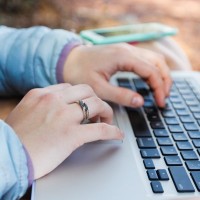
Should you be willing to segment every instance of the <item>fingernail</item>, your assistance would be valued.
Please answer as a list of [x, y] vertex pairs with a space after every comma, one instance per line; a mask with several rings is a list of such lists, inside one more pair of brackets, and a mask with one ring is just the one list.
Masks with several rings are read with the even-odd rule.
[[134, 97], [132, 100], [131, 104], [136, 107], [142, 106], [143, 104], [143, 99], [140, 97]]

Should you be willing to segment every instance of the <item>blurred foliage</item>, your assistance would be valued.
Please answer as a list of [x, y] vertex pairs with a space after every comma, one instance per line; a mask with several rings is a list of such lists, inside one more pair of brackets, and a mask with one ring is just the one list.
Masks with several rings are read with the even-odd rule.
[[22, 12], [27, 12], [33, 9], [31, 8], [38, 2], [35, 0], [0, 0], [0, 11], [3, 12], [7, 12], [9, 14], [16, 14]]

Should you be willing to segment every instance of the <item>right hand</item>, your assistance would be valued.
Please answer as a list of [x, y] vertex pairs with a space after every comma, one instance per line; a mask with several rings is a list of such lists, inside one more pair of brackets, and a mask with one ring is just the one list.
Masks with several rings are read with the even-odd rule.
[[[52, 171], [76, 149], [85, 143], [98, 140], [121, 139], [123, 138], [123, 133], [115, 126], [111, 125], [113, 112], [110, 106], [96, 96], [91, 87], [82, 84], [82, 85], [71, 86], [70, 84], [59, 84], [40, 89], [34, 89], [30, 91], [10, 114], [5, 121], [15, 130], [30, 156], [33, 164], [34, 172], [34, 178], [36, 179], [41, 177]], [[83, 117], [83, 113], [81, 107], [76, 103], [78, 100], [83, 100], [88, 105], [89, 111], [89, 117], [94, 120], [98, 118], [99, 123], [81, 124]]]

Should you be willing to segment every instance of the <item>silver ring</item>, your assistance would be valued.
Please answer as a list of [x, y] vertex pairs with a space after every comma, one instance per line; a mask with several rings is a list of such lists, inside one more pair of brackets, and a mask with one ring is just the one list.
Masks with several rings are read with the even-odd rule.
[[83, 118], [82, 123], [83, 123], [89, 120], [89, 110], [87, 104], [85, 103], [81, 100], [78, 100], [80, 101], [75, 102], [79, 104], [83, 112]]

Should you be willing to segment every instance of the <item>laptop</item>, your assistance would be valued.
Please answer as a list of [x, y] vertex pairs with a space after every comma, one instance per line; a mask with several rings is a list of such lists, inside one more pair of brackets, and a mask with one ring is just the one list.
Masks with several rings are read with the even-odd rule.
[[32, 189], [32, 200], [53, 200], [57, 199], [62, 200], [140, 200], [195, 200], [200, 199], [200, 74], [197, 72], [172, 72], [174, 82], [171, 90], [170, 97], [167, 99], [166, 108], [162, 109], [157, 108], [154, 101], [153, 96], [146, 83], [141, 79], [132, 73], [125, 73], [121, 72], [113, 76], [111, 82], [113, 84], [132, 89], [137, 91], [144, 96], [145, 102], [142, 108], [135, 109], [118, 105], [112, 105], [114, 112], [114, 123], [124, 131], [125, 137], [123, 141], [102, 141], [85, 144], [74, 152], [59, 166], [51, 173], [35, 182]]

